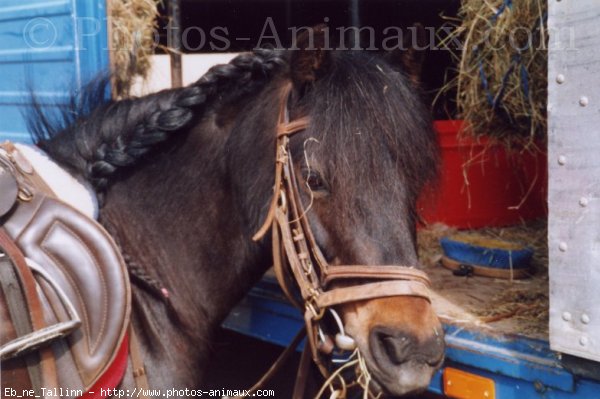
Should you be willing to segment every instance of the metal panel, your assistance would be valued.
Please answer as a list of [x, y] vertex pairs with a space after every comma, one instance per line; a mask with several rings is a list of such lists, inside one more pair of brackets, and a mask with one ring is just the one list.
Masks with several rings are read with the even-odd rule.
[[548, 79], [549, 153], [549, 238], [550, 276], [550, 343], [552, 349], [600, 362], [600, 50], [600, 2], [596, 0], [583, 0], [571, 1], [549, 0], [548, 26], [550, 34]]
[[67, 104], [71, 91], [78, 89], [83, 83], [108, 67], [108, 48], [107, 44], [105, 0], [78, 1], [74, 0], [2, 0], [0, 5], [0, 140], [30, 141], [23, 115], [30, 102], [30, 91], [34, 92], [39, 103], [46, 105]]

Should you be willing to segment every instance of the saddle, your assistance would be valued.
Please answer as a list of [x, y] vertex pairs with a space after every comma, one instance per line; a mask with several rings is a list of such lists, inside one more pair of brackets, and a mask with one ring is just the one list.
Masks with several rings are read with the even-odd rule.
[[128, 331], [131, 307], [131, 290], [125, 263], [114, 241], [100, 224], [71, 205], [59, 198], [40, 176], [25, 156], [12, 143], [0, 144], [0, 284], [2, 291], [0, 298], [0, 351], [2, 392], [11, 387], [18, 396], [25, 390], [34, 389], [37, 397], [59, 397], [67, 398], [84, 396], [98, 398], [105, 397], [100, 388], [115, 388], [121, 380], [127, 367], [128, 347]]

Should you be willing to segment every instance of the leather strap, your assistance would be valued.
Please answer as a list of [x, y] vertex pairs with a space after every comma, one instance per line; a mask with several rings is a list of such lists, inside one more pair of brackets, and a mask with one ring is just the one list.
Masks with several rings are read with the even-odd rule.
[[277, 281], [278, 281], [279, 285], [287, 298], [294, 306], [301, 309], [302, 307], [301, 303], [297, 301], [295, 295], [293, 294], [294, 290], [292, 286], [293, 282], [291, 280], [289, 273], [286, 273], [281, 262], [282, 257], [285, 250], [282, 246], [279, 230], [275, 224], [272, 228], [272, 238], [274, 267], [273, 267]]
[[4, 344], [0, 350], [0, 359], [16, 357], [23, 355], [47, 346], [61, 338], [66, 336], [81, 326], [81, 321], [75, 308], [62, 289], [45, 270], [30, 259], [26, 258], [26, 262], [29, 269], [42, 277], [58, 297], [61, 304], [65, 307], [69, 320], [55, 323], [40, 329], [36, 329], [13, 340], [8, 343]]
[[[26, 298], [21, 288], [21, 284], [18, 278], [12, 262], [9, 257], [0, 251], [0, 285], [6, 301], [8, 309], [17, 337], [31, 333], [33, 330], [28, 315], [28, 309], [26, 309]], [[36, 364], [39, 360], [37, 354], [30, 354], [24, 358], [33, 390], [39, 395], [43, 386], [41, 371]]]
[[427, 286], [411, 280], [395, 280], [391, 281], [385, 281], [346, 287], [337, 288], [333, 290], [323, 292], [315, 300], [318, 307], [322, 309], [341, 304], [377, 298], [397, 296], [411, 296], [423, 298], [430, 302], [429, 290]]
[[265, 221], [261, 227], [253, 237], [253, 241], [258, 241], [263, 238], [272, 226], [273, 220], [275, 215], [275, 211], [279, 200], [279, 188], [282, 182], [283, 165], [287, 162], [287, 160], [285, 152], [285, 148], [279, 146], [277, 147], [276, 162], [275, 177], [274, 194], [272, 198], [268, 213]]
[[277, 130], [277, 137], [288, 136], [298, 131], [305, 130], [308, 126], [311, 120], [307, 117], [303, 117], [288, 123], [279, 124]]
[[430, 281], [426, 273], [420, 270], [410, 267], [404, 266], [382, 265], [375, 266], [371, 265], [367, 266], [363, 265], [329, 265], [323, 280], [324, 285], [328, 285], [331, 281], [339, 279], [359, 279], [408, 280], [421, 281], [425, 286], [430, 286]]
[[143, 360], [141, 353], [137, 336], [134, 329], [133, 324], [130, 324], [129, 331], [129, 350], [132, 366], [134, 382], [140, 393], [138, 397], [144, 399], [148, 399], [150, 398], [144, 394], [149, 390], [149, 386]]
[[[0, 246], [12, 261], [14, 267], [14, 271], [20, 284], [24, 300], [21, 305], [15, 304], [11, 306], [18, 307], [20, 311], [29, 316], [30, 328], [28, 331], [20, 331], [15, 324], [17, 335], [23, 335], [35, 330], [43, 330], [46, 326], [41, 303], [37, 295], [35, 280], [25, 261], [24, 257], [19, 249], [12, 240], [6, 233], [3, 228], [0, 228]], [[58, 381], [55, 360], [51, 349], [47, 347], [39, 350], [39, 360], [34, 360], [38, 355], [32, 354], [25, 357], [32, 384], [34, 389], [44, 387], [51, 389], [58, 387]], [[37, 391], [39, 395], [42, 391]]]
[[303, 327], [296, 335], [291, 342], [279, 356], [269, 369], [243, 396], [236, 396], [231, 399], [242, 399], [246, 397], [251, 396], [259, 389], [267, 384], [282, 368], [287, 362], [305, 336], [305, 330]]
[[293, 392], [292, 399], [306, 399], [305, 393], [307, 385], [308, 377], [310, 373], [311, 355], [311, 351], [306, 344], [302, 352], [299, 364]]

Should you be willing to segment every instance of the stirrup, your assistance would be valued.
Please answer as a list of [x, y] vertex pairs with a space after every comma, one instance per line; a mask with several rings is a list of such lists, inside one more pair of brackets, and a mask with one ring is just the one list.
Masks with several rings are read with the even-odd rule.
[[[81, 321], [74, 306], [64, 292], [47, 272], [31, 259], [25, 258], [27, 266], [33, 271], [37, 273], [48, 282], [55, 292], [65, 308], [70, 320], [58, 323], [24, 335], [0, 346], [0, 360], [5, 360], [29, 353], [41, 347], [49, 344], [55, 340], [67, 336], [81, 325]], [[0, 258], [7, 255], [0, 252]]]

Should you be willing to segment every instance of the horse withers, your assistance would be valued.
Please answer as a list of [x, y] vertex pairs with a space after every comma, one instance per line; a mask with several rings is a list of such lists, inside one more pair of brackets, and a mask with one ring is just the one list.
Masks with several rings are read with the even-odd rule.
[[[315, 243], [327, 265], [380, 265], [384, 275], [387, 265], [419, 267], [415, 246], [416, 199], [424, 184], [436, 175], [438, 152], [428, 110], [424, 107], [402, 57], [392, 54], [384, 56], [369, 52], [332, 50], [326, 43], [327, 28], [318, 27], [299, 38], [295, 51], [261, 50], [239, 56], [226, 65], [216, 66], [194, 84], [140, 98], [106, 102], [87, 113], [80, 112], [99, 99], [89, 95], [87, 103], [66, 113], [70, 123], [54, 128], [42, 114], [34, 122], [38, 146], [79, 179], [90, 182], [102, 198], [100, 221], [112, 235], [125, 256], [132, 282], [132, 323], [140, 338], [141, 355], [151, 388], [201, 388], [210, 357], [212, 339], [223, 319], [272, 263], [270, 232], [257, 242], [251, 240], [266, 219], [271, 207], [275, 177], [277, 131], [282, 89], [290, 86], [286, 109], [290, 121], [306, 118], [311, 122], [289, 137], [288, 147], [302, 211], [299, 215], [310, 227]], [[423, 390], [442, 361], [444, 349], [442, 328], [428, 300], [422, 295], [376, 296], [335, 305], [347, 334], [354, 340], [373, 378], [370, 389], [398, 396]], [[328, 289], [340, 289], [371, 282], [369, 277], [332, 280]], [[130, 369], [120, 386], [125, 389], [136, 386]], [[71, 334], [66, 341], [71, 345], [79, 337]]]

